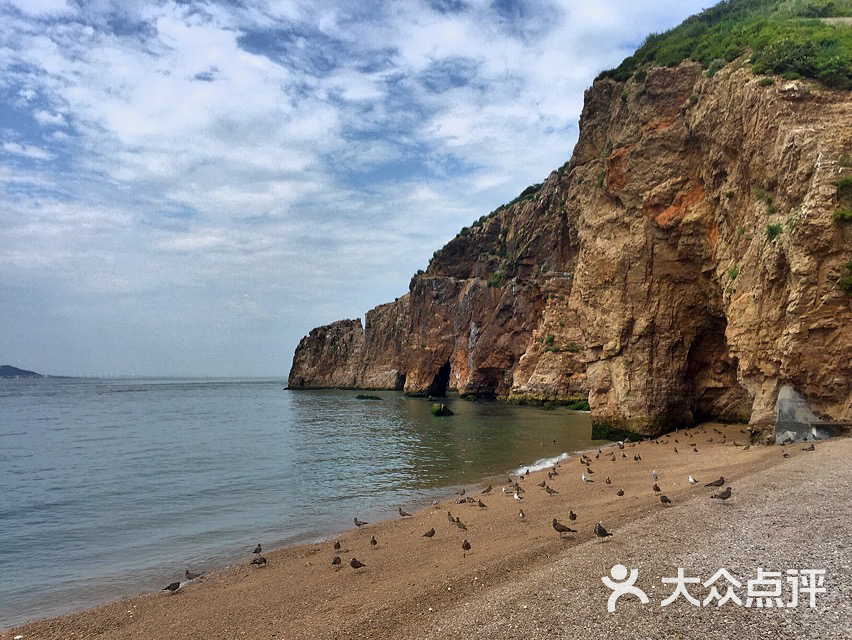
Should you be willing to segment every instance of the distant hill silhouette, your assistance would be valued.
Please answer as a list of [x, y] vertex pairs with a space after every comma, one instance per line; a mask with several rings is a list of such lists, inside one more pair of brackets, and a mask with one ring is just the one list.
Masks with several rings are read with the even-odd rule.
[[0, 378], [39, 378], [44, 377], [43, 375], [35, 372], [21, 369], [8, 365], [0, 365]]

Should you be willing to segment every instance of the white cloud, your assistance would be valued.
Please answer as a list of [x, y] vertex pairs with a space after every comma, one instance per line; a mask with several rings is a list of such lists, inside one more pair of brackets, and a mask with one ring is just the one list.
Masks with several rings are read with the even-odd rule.
[[[0, 149], [0, 314], [6, 289], [22, 283], [60, 311], [65, 326], [104, 323], [100, 337], [122, 353], [147, 330], [162, 340], [160, 373], [286, 373], [294, 343], [316, 323], [363, 314], [367, 308], [405, 292], [409, 277], [457, 230], [544, 177], [570, 157], [584, 89], [602, 68], [616, 65], [647, 32], [671, 26], [700, 4], [670, 0], [652, 4], [601, 0], [529, 5], [524, 23], [495, 17], [488, 1], [471, 2], [469, 11], [444, 15], [412, 2], [374, 6], [315, 2], [199, 3], [93, 0], [83, 4], [78, 22], [65, 2], [20, 0], [11, 13], [0, 7], [0, 86], [37, 125], [12, 127]], [[217, 351], [211, 344], [174, 349], [184, 338], [209, 330], [248, 355], [236, 364], [204, 357]], [[267, 348], [247, 343], [252, 340], [287, 344], [284, 352], [270, 361]], [[250, 33], [275, 29], [265, 48], [250, 47]], [[118, 371], [125, 365], [102, 356], [99, 369]], [[23, 353], [24, 348], [0, 340], [0, 351]], [[61, 334], [62, 325], [47, 329], [43, 308], [35, 325]], [[183, 369], [185, 361], [203, 369]]]
[[49, 160], [55, 157], [51, 153], [41, 148], [31, 145], [8, 141], [0, 145], [0, 150], [8, 154], [24, 157], [37, 160]]

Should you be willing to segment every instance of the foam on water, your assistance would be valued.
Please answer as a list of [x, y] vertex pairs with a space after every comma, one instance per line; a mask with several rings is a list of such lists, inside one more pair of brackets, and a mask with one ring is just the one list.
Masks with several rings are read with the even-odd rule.
[[540, 459], [530, 465], [517, 468], [514, 472], [515, 475], [524, 474], [527, 470], [533, 472], [549, 468], [553, 466], [558, 462], [560, 462], [569, 458], [571, 454], [564, 452], [559, 455], [552, 457]]

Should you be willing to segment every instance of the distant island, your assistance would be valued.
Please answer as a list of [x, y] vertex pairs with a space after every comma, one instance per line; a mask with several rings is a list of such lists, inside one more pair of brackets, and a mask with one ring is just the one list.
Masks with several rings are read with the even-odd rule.
[[44, 375], [31, 371], [20, 369], [16, 367], [8, 365], [0, 365], [0, 378], [40, 378], [45, 377]]

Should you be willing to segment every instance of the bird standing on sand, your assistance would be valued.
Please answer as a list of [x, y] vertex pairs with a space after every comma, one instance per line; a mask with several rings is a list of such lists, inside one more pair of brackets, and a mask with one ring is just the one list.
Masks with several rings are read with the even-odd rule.
[[607, 476], [605, 480], [605, 483], [609, 485], [611, 484], [611, 481], [609, 476]]
[[369, 523], [360, 520], [356, 517], [354, 518], [353, 519], [354, 523], [357, 527], [361, 527]]
[[481, 491], [481, 494], [486, 494], [490, 493], [492, 489], [492, 485], [488, 485], [485, 489]]
[[652, 479], [657, 480], [658, 478], [658, 476], [656, 470], [652, 470], [651, 475]]
[[258, 543], [256, 547], [253, 552], [255, 554], [260, 554], [262, 551], [261, 545]]
[[552, 526], [555, 531], [561, 536], [565, 533], [576, 533], [577, 531], [566, 526], [558, 522], [558, 521], [555, 517], [552, 521]]
[[267, 561], [265, 557], [261, 556], [259, 556], [251, 560], [251, 564], [254, 565], [262, 566], [266, 565]]
[[655, 483], [652, 488], [655, 493], [659, 493], [661, 492], [661, 488]]
[[577, 517], [577, 514], [575, 513], [571, 510], [570, 512], [569, 510], [569, 519], [572, 523], [576, 521]]
[[581, 477], [582, 481], [586, 483], [588, 483], [595, 482], [589, 478], [584, 474], [582, 474]]
[[411, 517], [412, 514], [409, 513], [401, 509], [401, 507], [398, 507], [399, 515], [402, 517]]
[[525, 514], [523, 510], [524, 509], [519, 509], [518, 516], [520, 520], [525, 520]]
[[673, 505], [670, 499], [666, 496], [665, 495], [661, 495], [660, 498], [660, 502], [663, 504]]
[[724, 491], [717, 494], [710, 495], [712, 499], [713, 498], [718, 499], [724, 501], [731, 497], [732, 489], [729, 485]]
[[468, 540], [464, 539], [462, 543], [463, 555], [463, 557], [466, 557], [466, 553], [470, 551], [471, 550], [471, 546]]
[[479, 501], [478, 499], [477, 504], [480, 509], [487, 508], [487, 507], [480, 499]]
[[376, 548], [378, 543], [375, 537], [376, 536], [371, 536], [370, 543], [373, 549], [375, 549]]
[[720, 487], [724, 485], [725, 484], [725, 480], [723, 476], [718, 479], [709, 483], [705, 484], [705, 487]]
[[333, 566], [340, 566], [342, 563], [340, 556], [334, 556], [332, 563]]
[[426, 532], [421, 536], [423, 537], [432, 538], [435, 534], [435, 528], [432, 528]]
[[334, 550], [340, 550], [341, 546], [340, 542], [339, 541], [335, 541], [333, 546]]
[[463, 524], [460, 518], [456, 518], [455, 523], [458, 528], [462, 530], [467, 531], [467, 527]]
[[191, 573], [188, 568], [187, 568], [185, 572], [185, 576], [186, 580], [191, 581], [196, 579], [202, 576], [204, 574], [200, 573]]
[[366, 567], [366, 564], [363, 563], [359, 561], [354, 557], [350, 560], [349, 564], [352, 568], [356, 570], [360, 568]]
[[520, 501], [524, 499], [520, 496], [519, 495], [517, 491], [513, 494], [513, 496], [516, 501]]
[[559, 492], [555, 490], [548, 486], [545, 486], [545, 490], [549, 495], [553, 495], [558, 493]]
[[813, 443], [809, 446], [801, 449], [804, 451], [815, 451], [815, 447]]
[[595, 524], [594, 531], [595, 535], [599, 538], [611, 537], [613, 534], [609, 532], [602, 526], [600, 522]]
[[449, 512], [448, 510], [447, 515], [449, 522], [454, 524], [456, 519], [453, 517], [450, 511]]
[[616, 494], [616, 495], [620, 497], [624, 496], [624, 492], [625, 493], [623, 489], [619, 489]]
[[694, 476], [690, 475], [688, 477], [688, 481], [690, 485], [694, 485], [698, 483], [697, 482], [693, 477]]
[[164, 590], [170, 591], [172, 594], [180, 588], [180, 582], [172, 582], [163, 589]]

